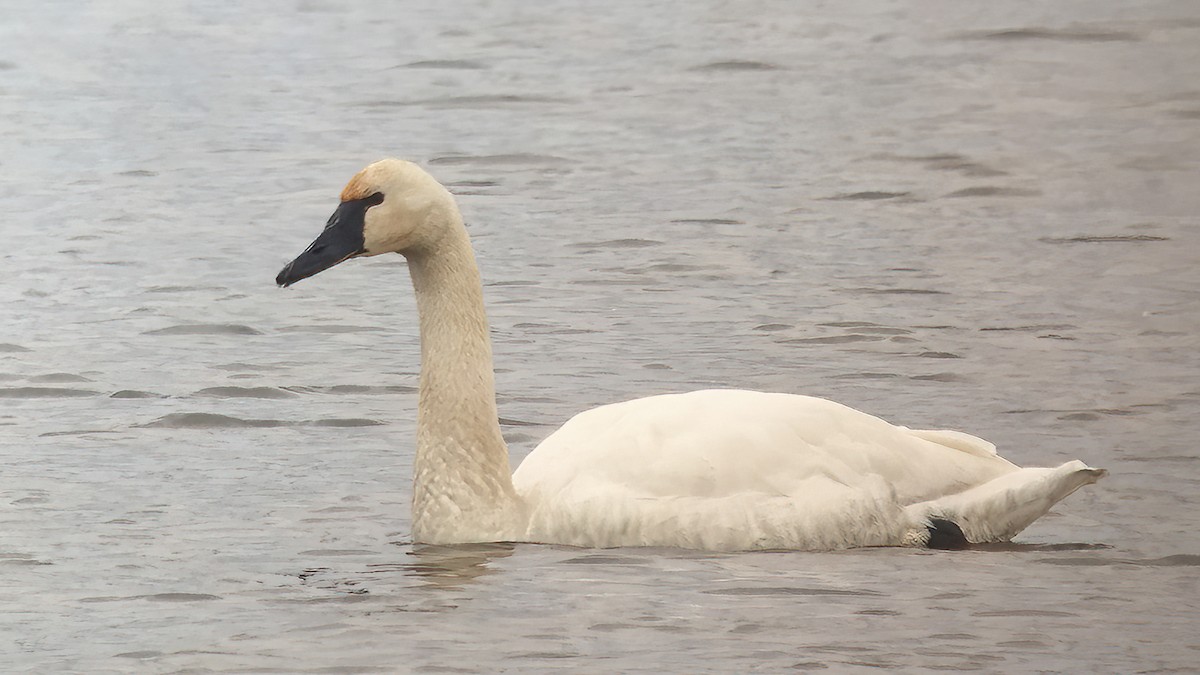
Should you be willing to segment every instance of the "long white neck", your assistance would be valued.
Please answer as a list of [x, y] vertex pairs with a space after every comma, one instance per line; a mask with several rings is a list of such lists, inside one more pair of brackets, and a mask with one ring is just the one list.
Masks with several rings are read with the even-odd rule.
[[447, 208], [444, 235], [428, 248], [406, 253], [417, 300], [420, 322], [421, 356], [417, 445], [414, 467], [413, 524], [414, 542], [437, 544], [513, 540], [523, 514], [520, 501], [513, 488], [507, 448], [500, 431], [496, 406], [492, 354], [479, 274], [466, 230], [455, 207]]

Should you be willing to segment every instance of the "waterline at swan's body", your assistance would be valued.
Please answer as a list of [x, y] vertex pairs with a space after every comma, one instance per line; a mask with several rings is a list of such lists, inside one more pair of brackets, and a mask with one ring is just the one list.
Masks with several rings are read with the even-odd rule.
[[1076, 461], [1051, 469], [1023, 469], [1000, 457], [988, 442], [956, 431], [911, 431], [833, 402], [805, 396], [732, 390], [712, 390], [652, 397], [601, 407], [578, 415], [538, 446], [511, 476], [497, 418], [491, 348], [479, 274], [463, 222], [451, 195], [423, 170], [408, 162], [384, 159], [353, 178], [324, 233], [276, 279], [286, 286], [353, 256], [398, 252], [407, 257], [420, 317], [422, 357], [413, 507], [413, 540], [426, 543], [517, 541], [593, 546], [676, 546], [711, 550], [810, 549], [927, 544], [933, 534], [975, 542], [1008, 540], [1077, 488], [1104, 475]]

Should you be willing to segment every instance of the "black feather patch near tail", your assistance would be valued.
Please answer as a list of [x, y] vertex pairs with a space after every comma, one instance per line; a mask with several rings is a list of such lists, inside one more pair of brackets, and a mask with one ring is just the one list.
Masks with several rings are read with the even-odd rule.
[[927, 527], [930, 536], [926, 545], [929, 549], [951, 550], [961, 550], [969, 547], [969, 543], [961, 529], [956, 523], [945, 519], [931, 518]]

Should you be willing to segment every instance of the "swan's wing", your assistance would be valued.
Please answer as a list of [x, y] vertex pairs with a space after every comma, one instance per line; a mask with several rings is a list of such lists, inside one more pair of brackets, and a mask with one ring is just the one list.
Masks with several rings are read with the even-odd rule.
[[958, 431], [948, 430], [914, 430], [901, 427], [916, 437], [976, 456], [988, 458], [997, 456], [997, 450], [994, 444], [978, 437]]
[[872, 475], [894, 488], [901, 504], [922, 501], [977, 485], [1016, 467], [996, 455], [988, 442], [957, 432], [912, 431], [831, 401], [814, 397], [735, 390], [707, 390], [645, 398], [601, 407], [577, 415], [532, 451], [513, 476], [517, 488], [536, 485], [558, 492], [580, 477], [623, 486], [650, 497], [712, 497], [750, 491], [779, 495], [795, 494], [804, 480], [820, 475], [852, 487]]

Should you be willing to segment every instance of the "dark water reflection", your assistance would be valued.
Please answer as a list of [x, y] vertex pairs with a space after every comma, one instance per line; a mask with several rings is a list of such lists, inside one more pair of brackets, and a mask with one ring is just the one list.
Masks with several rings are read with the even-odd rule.
[[511, 556], [515, 545], [507, 543], [443, 546], [415, 545], [408, 554], [414, 560], [400, 565], [403, 571], [420, 579], [431, 586], [446, 588], [457, 588], [496, 572], [492, 565], [493, 562]]

